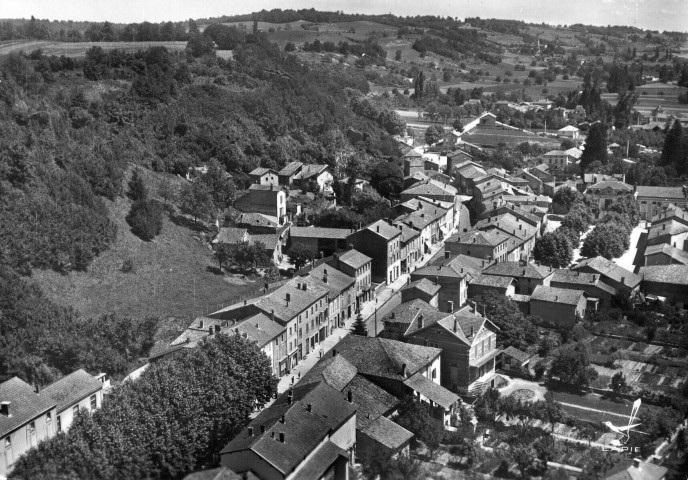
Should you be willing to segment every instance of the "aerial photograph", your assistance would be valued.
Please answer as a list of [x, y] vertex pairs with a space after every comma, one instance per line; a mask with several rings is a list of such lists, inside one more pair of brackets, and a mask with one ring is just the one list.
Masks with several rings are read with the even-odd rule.
[[437, 0], [428, 4], [406, 0], [254, 0], [250, 5], [228, 0], [0, 0], [0, 480], [688, 480], [688, 0], [579, 0], [571, 4], [533, 0]]

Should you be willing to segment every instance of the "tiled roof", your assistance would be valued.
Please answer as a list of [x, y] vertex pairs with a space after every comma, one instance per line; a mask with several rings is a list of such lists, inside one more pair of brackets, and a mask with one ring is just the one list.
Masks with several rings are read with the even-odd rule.
[[328, 356], [321, 359], [313, 367], [299, 382], [298, 385], [306, 385], [310, 383], [319, 382], [323, 381], [340, 392], [344, 390], [358, 374], [357, 369], [345, 358], [339, 354], [335, 356]]
[[293, 175], [303, 166], [303, 162], [291, 162], [278, 172], [279, 177], [280, 176], [289, 176]]
[[638, 200], [641, 197], [647, 197], [677, 200], [682, 203], [685, 201], [682, 191], [682, 187], [672, 187], [650, 186], [637, 186], [636, 189]]
[[440, 263], [436, 265], [428, 265], [418, 268], [411, 273], [411, 280], [418, 279], [425, 277], [447, 277], [460, 278], [471, 277], [471, 278], [477, 274], [473, 269], [466, 268], [458, 266], [454, 266], [448, 263]]
[[569, 125], [568, 125], [564, 127], [558, 130], [558, 131], [563, 132], [578, 132], [579, 130], [577, 127]]
[[239, 225], [256, 226], [271, 227], [278, 228], [279, 224], [276, 218], [266, 215], [258, 213], [242, 213], [237, 217], [236, 222]]
[[629, 459], [623, 459], [613, 467], [604, 475], [603, 480], [660, 480], [664, 478], [668, 472], [668, 468], [640, 460], [639, 467], [634, 466], [633, 461]]
[[601, 283], [601, 278], [600, 274], [582, 272], [578, 270], [560, 269], [555, 270], [550, 282], [586, 285], [597, 285]]
[[256, 168], [250, 172], [249, 171], [249, 175], [256, 176], [261, 176], [265, 174], [270, 172], [274, 173], [278, 173], [271, 168], [267, 168], [259, 167], [257, 168]]
[[[292, 319], [300, 312], [319, 299], [327, 295], [328, 290], [305, 277], [306, 278], [296, 278], [291, 280], [277, 290], [261, 298], [254, 304], [269, 316], [274, 311], [275, 318], [283, 323], [287, 323]], [[290, 294], [290, 301], [286, 301], [286, 294]], [[306, 290], [298, 287], [306, 284]]]
[[417, 196], [425, 196], [434, 195], [441, 196], [456, 195], [457, 192], [455, 187], [432, 180], [428, 180], [430, 181], [418, 183], [400, 193], [403, 195], [405, 194]]
[[15, 377], [0, 384], [0, 402], [11, 401], [10, 410], [11, 416], [0, 415], [0, 438], [20, 427], [38, 416], [43, 414], [56, 406], [57, 402], [45, 394], [36, 394], [33, 387], [17, 377]]
[[212, 243], [234, 245], [243, 242], [247, 240], [247, 232], [246, 228], [240, 227], [221, 227], [217, 235], [212, 241]]
[[441, 289], [440, 285], [437, 285], [425, 278], [412, 282], [402, 287], [401, 291], [416, 289], [433, 297]]
[[457, 267], [462, 268], [473, 270], [476, 275], [480, 273], [490, 262], [483, 259], [461, 254], [459, 254], [451, 258], [447, 264], [455, 268]]
[[688, 285], [688, 266], [675, 264], [671, 265], [666, 265], [644, 266], [639, 268], [639, 275], [642, 276], [644, 282], [650, 282], [671, 284], [680, 285]]
[[365, 228], [378, 235], [386, 239], [386, 240], [390, 240], [400, 235], [401, 233], [399, 229], [389, 224], [383, 220], [379, 220], [365, 227]]
[[685, 224], [672, 219], [668, 221], [657, 223], [651, 226], [649, 230], [647, 239], [650, 240], [667, 235], [669, 236], [676, 235], [683, 233], [688, 232], [688, 225]]
[[272, 191], [277, 192], [281, 190], [280, 186], [270, 184], [268, 185], [257, 184], [253, 184], [249, 186], [249, 190], [252, 191]]
[[256, 342], [261, 348], [273, 340], [285, 330], [285, 328], [272, 320], [264, 314], [261, 313], [248, 318], [234, 327], [233, 330], [241, 335], [245, 335], [247, 339]]
[[537, 285], [531, 296], [531, 300], [536, 300], [554, 303], [558, 303], [572, 305], [577, 305], [581, 297], [584, 297], [584, 292], [577, 290], [558, 288], [541, 285]]
[[266, 250], [272, 251], [276, 249], [279, 243], [279, 234], [250, 234], [248, 240], [250, 244], [261, 243], [264, 245]]
[[664, 254], [681, 263], [681, 264], [688, 265], [688, 252], [679, 249], [672, 246], [668, 244], [662, 243], [664, 244], [648, 246], [645, 251], [645, 257], [652, 255], [660, 253]]
[[308, 165], [304, 165], [298, 175], [302, 179], [307, 179], [314, 176], [318, 175], [329, 167], [326, 165], [310, 164]]
[[514, 294], [511, 298], [512, 301], [520, 303], [529, 303], [530, 301], [530, 295], [520, 294]]
[[587, 188], [592, 193], [603, 190], [609, 188], [616, 191], [625, 191], [629, 192], [633, 191], [633, 187], [623, 182], [615, 180], [605, 180], [597, 183]]
[[313, 238], [336, 239], [345, 240], [347, 236], [351, 234], [351, 230], [347, 228], [334, 228], [312, 227], [300, 227], [292, 226], [290, 229], [290, 236], [294, 237]]
[[336, 269], [326, 264], [321, 264], [308, 272], [307, 276], [312, 279], [323, 287], [329, 289], [332, 298], [336, 297], [355, 283], [355, 278], [351, 277]]
[[477, 229], [484, 230], [492, 228], [496, 228], [510, 235], [516, 236], [521, 239], [529, 239], [533, 237], [537, 234], [537, 228], [530, 224], [522, 221], [517, 217], [510, 213], [505, 213], [495, 217], [479, 221], [475, 225]]
[[485, 176], [487, 172], [483, 168], [470, 164], [469, 164], [464, 167], [459, 168], [455, 170], [455, 174], [456, 173], [462, 177], [469, 179], [473, 179]]
[[431, 209], [420, 209], [400, 216], [395, 219], [395, 223], [402, 223], [416, 229], [422, 229], [431, 224], [440, 220], [446, 215], [447, 211], [440, 207], [434, 207]]
[[257, 476], [250, 471], [245, 472], [241, 475], [235, 473], [227, 467], [220, 467], [218, 468], [203, 470], [186, 475], [183, 480], [259, 480]]
[[507, 262], [499, 262], [489, 266], [483, 272], [484, 274], [493, 275], [542, 279], [550, 275], [554, 270], [549, 267], [541, 266], [531, 263], [522, 264], [521, 262], [513, 261]]
[[524, 352], [513, 346], [509, 346], [508, 348], [504, 349], [502, 353], [516, 359], [517, 360], [522, 363], [528, 360], [534, 356], [525, 352]]
[[506, 241], [506, 236], [496, 231], [470, 231], [468, 232], [458, 233], [447, 238], [445, 243], [472, 244], [496, 246]]
[[445, 409], [449, 409], [459, 398], [459, 396], [451, 392], [440, 385], [425, 377], [422, 373], [418, 372], [404, 381], [404, 384]]
[[322, 478], [332, 464], [336, 461], [338, 457], [349, 458], [349, 454], [331, 441], [327, 441], [324, 445], [315, 452], [312, 457], [308, 459], [305, 463], [299, 470], [295, 478], [314, 478], [312, 479]]
[[544, 156], [564, 156], [568, 155], [566, 151], [558, 150], [552, 150], [554, 151], [550, 151], [544, 154]]
[[380, 444], [383, 445], [393, 451], [395, 451], [403, 446], [413, 438], [413, 434], [404, 428], [383, 416], [379, 416], [376, 420], [372, 421], [363, 431], [363, 433]]
[[377, 337], [364, 337], [356, 335], [347, 335], [334, 348], [359, 370], [361, 374], [396, 380], [404, 380], [402, 373], [402, 364], [407, 365], [407, 376], [411, 376], [418, 371], [425, 368], [440, 354], [441, 349], [416, 345]]
[[364, 254], [354, 249], [350, 249], [340, 255], [339, 256], [339, 261], [349, 266], [354, 269], [357, 269], [368, 263], [372, 261], [372, 259]]
[[623, 282], [628, 288], [635, 288], [642, 280], [640, 276], [615, 264], [615, 263], [600, 256], [582, 260], [574, 267], [572, 269], [577, 270], [586, 267], [617, 282]]
[[420, 236], [421, 232], [410, 227], [403, 223], [399, 223], [398, 225], [401, 231], [401, 244], [405, 244], [414, 239]]
[[438, 308], [432, 306], [422, 299], [414, 299], [410, 301], [402, 303], [394, 308], [390, 313], [383, 317], [383, 323], [410, 324], [417, 315], [422, 312], [436, 312]]
[[470, 285], [477, 285], [497, 288], [501, 288], [506, 289], [513, 284], [513, 278], [505, 276], [501, 276], [487, 275], [482, 274], [477, 276], [470, 281]]
[[401, 401], [396, 397], [358, 373], [342, 390], [343, 393], [351, 391], [352, 395], [352, 400], [357, 408], [357, 428], [361, 429], [366, 427], [378, 418], [382, 416], [387, 415], [397, 408]]
[[258, 313], [247, 318], [238, 321], [207, 317], [198, 317], [170, 344], [174, 346], [187, 345], [191, 347], [195, 346], [198, 342], [210, 336], [209, 330], [212, 328], [214, 334], [219, 326], [219, 332], [229, 335], [232, 334], [239, 334], [257, 343], [262, 347], [279, 335], [284, 332], [285, 327], [273, 320], [267, 315], [263, 313]]
[[58, 414], [65, 409], [103, 388], [103, 383], [82, 369], [80, 369], [47, 386], [42, 390], [41, 394], [49, 397], [57, 404], [56, 409]]

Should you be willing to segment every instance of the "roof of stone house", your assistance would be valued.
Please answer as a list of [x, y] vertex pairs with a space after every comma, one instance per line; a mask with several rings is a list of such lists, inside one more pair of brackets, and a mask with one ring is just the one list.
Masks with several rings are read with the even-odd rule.
[[295, 162], [291, 162], [288, 164], [278, 172], [279, 177], [280, 176], [291, 176], [297, 173], [299, 169], [303, 167], [304, 163], [296, 161]]
[[600, 256], [581, 260], [576, 266], [572, 267], [573, 270], [577, 270], [586, 267], [604, 276], [608, 277], [617, 282], [623, 283], [625, 285], [630, 288], [634, 288], [641, 282], [642, 278], [634, 273], [619, 266], [613, 262]]
[[413, 434], [404, 428], [394, 422], [383, 416], [379, 416], [374, 420], [370, 422], [370, 424], [361, 432], [378, 443], [393, 451], [397, 450], [403, 446], [413, 438]]
[[587, 188], [592, 193], [603, 190], [607, 189], [611, 189], [615, 191], [628, 192], [633, 192], [633, 187], [623, 182], [616, 180], [603, 180]]
[[688, 285], [688, 265], [671, 264], [673, 265], [666, 265], [644, 266], [639, 268], [639, 274], [645, 282], [663, 283], [667, 284], [684, 285]]
[[[404, 383], [406, 385], [427, 398], [445, 409], [449, 409], [459, 398], [459, 396], [443, 387], [439, 384], [434, 382], [425, 376], [420, 372], [418, 372], [405, 380]], [[438, 371], [436, 375], [440, 375]]]
[[401, 235], [401, 231], [396, 227], [390, 224], [383, 220], [379, 220], [372, 223], [364, 228], [380, 236], [388, 241], [400, 235]]
[[482, 245], [496, 246], [502, 243], [507, 239], [505, 235], [497, 231], [479, 231], [475, 231], [463, 232], [455, 234], [446, 239], [445, 243], [471, 244]]
[[270, 227], [279, 228], [279, 223], [276, 217], [262, 214], [258, 213], [242, 213], [236, 218], [236, 223], [239, 225], [251, 226]]
[[438, 311], [436, 307], [432, 306], [422, 299], [417, 298], [408, 302], [404, 302], [397, 306], [389, 313], [383, 317], [383, 321], [386, 325], [388, 323], [403, 324], [410, 324], [417, 315], [421, 313], [432, 315]]
[[638, 200], [642, 197], [669, 199], [673, 199], [681, 202], [685, 201], [682, 190], [682, 187], [673, 187], [651, 186], [637, 186], [636, 189]]
[[440, 207], [433, 207], [433, 209], [421, 209], [399, 216], [394, 219], [394, 222], [404, 224], [415, 229], [422, 229], [440, 220], [446, 215], [447, 211]]
[[335, 228], [313, 227], [302, 227], [292, 226], [289, 233], [291, 237], [306, 238], [338, 239], [343, 240], [347, 238], [347, 236], [351, 234], [351, 229], [347, 228]]
[[37, 394], [32, 386], [23, 381], [16, 376], [4, 382], [0, 383], [0, 402], [11, 402], [10, 407], [10, 416], [0, 415], [0, 437], [2, 437], [56, 406], [57, 402], [49, 396], [44, 394]]
[[258, 184], [253, 184], [249, 186], [249, 190], [252, 191], [273, 191], [277, 192], [282, 190], [282, 187], [275, 185], [270, 184], [266, 185]]
[[670, 220], [655, 224], [650, 227], [647, 238], [649, 240], [667, 235], [671, 236], [676, 235], [683, 233], [688, 232], [688, 225], [672, 219]]
[[433, 296], [438, 293], [441, 288], [441, 286], [434, 283], [426, 278], [422, 278], [422, 279], [415, 281], [409, 283], [403, 287], [402, 287], [401, 291], [415, 289], [428, 295]]
[[664, 254], [681, 263], [688, 266], [688, 252], [684, 251], [665, 243], [662, 244], [649, 246], [645, 249], [645, 256], [654, 255], [660, 253]]
[[243, 227], [221, 227], [217, 235], [212, 241], [212, 243], [217, 244], [225, 244], [234, 245], [242, 242], [247, 241], [247, 229]]
[[667, 475], [668, 468], [640, 460], [637, 467], [634, 464], [634, 460], [628, 459], [623, 459], [608, 471], [602, 478], [605, 480], [661, 480]]
[[411, 240], [420, 236], [421, 232], [410, 227], [403, 223], [398, 223], [397, 225], [401, 231], [401, 241], [404, 245]]
[[[321, 286], [306, 277], [300, 277], [291, 280], [284, 285], [273, 292], [258, 299], [254, 304], [268, 315], [274, 314], [276, 319], [283, 323], [290, 321], [297, 314], [321, 298], [327, 295], [328, 289]], [[289, 294], [289, 301], [285, 300]], [[302, 289], [305, 284], [306, 290]]]
[[432, 195], [443, 196], [456, 195], [456, 190], [453, 186], [446, 184], [442, 184], [432, 180], [420, 182], [413, 185], [400, 193], [403, 195], [424, 196]]
[[57, 404], [56, 409], [58, 414], [65, 409], [73, 405], [84, 398], [102, 389], [103, 383], [82, 369], [80, 369], [46, 386], [40, 393], [49, 397]]
[[580, 290], [567, 289], [552, 287], [541, 285], [537, 285], [531, 296], [531, 300], [537, 300], [546, 302], [557, 303], [572, 305], [577, 305], [582, 297], [584, 298], [584, 292]]
[[550, 267], [528, 263], [523, 264], [522, 262], [514, 261], [510, 261], [506, 262], [498, 262], [491, 265], [482, 272], [487, 275], [492, 275], [516, 277], [543, 279], [551, 275], [555, 271]]
[[241, 473], [243, 474], [238, 474], [226, 467], [219, 467], [217, 468], [204, 470], [191, 473], [185, 476], [183, 480], [260, 480], [251, 470]]
[[372, 261], [372, 259], [364, 254], [354, 249], [351, 249], [339, 255], [339, 261], [349, 266], [354, 269], [357, 269], [368, 263]]
[[616, 292], [616, 289], [603, 282], [600, 274], [582, 272], [577, 270], [560, 269], [555, 271], [551, 279], [551, 283], [562, 283], [574, 285], [592, 285], [613, 296]]
[[342, 393], [351, 391], [352, 395], [352, 399], [357, 408], [357, 429], [364, 429], [381, 416], [387, 415], [396, 409], [400, 405], [401, 400], [369, 380], [359, 373], [353, 377], [351, 381], [342, 388]]
[[270, 168], [258, 167], [248, 173], [250, 174], [248, 175], [255, 176], [261, 176], [267, 173], [277, 173], [276, 171]]
[[321, 286], [329, 290], [331, 299], [339, 295], [344, 291], [354, 285], [356, 279], [326, 264], [320, 264], [307, 272], [307, 277], [310, 278]]
[[470, 285], [476, 285], [497, 288], [506, 289], [513, 284], [513, 277], [500, 276], [488, 275], [481, 274], [474, 278], [470, 281]]
[[502, 351], [502, 354], [507, 355], [513, 358], [522, 363], [523, 363], [534, 356], [525, 352], [524, 352], [513, 346], [510, 346]]
[[307, 164], [309, 165], [304, 165], [298, 175], [302, 179], [307, 179], [314, 176], [318, 175], [329, 168], [327, 165], [313, 164]]
[[279, 244], [280, 235], [276, 234], [249, 234], [248, 240], [250, 244], [261, 243], [263, 244], [266, 250], [272, 251], [276, 249]]
[[299, 386], [323, 381], [340, 392], [358, 375], [358, 370], [345, 358], [340, 355], [328, 355], [317, 362], [301, 379], [298, 383]]

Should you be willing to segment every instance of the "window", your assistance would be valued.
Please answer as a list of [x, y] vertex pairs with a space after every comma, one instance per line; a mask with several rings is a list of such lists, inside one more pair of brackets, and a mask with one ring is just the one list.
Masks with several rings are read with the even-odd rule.
[[432, 369], [432, 379], [435, 379], [436, 377], [436, 369]]
[[97, 397], [95, 394], [90, 397], [90, 407], [93, 411], [94, 410], [97, 408]]
[[50, 422], [52, 421], [52, 417], [51, 412], [47, 412], [46, 417], [46, 422]]
[[34, 434], [35, 432], [35, 421], [31, 421], [29, 424], [29, 432], [30, 434]]
[[10, 449], [12, 446], [11, 437], [9, 436], [5, 438], [5, 449]]
[[73, 415], [76, 415], [78, 413], [79, 409], [79, 405], [78, 404], [73, 406]]
[[62, 431], [61, 418], [62, 417], [58, 416], [56, 417], [57, 425], [57, 430], [58, 432]]

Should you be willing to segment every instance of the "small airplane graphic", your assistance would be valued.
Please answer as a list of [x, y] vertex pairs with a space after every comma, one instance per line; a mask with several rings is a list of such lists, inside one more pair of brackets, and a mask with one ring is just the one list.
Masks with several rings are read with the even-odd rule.
[[630, 432], [635, 428], [641, 424], [640, 422], [636, 423], [632, 423], [636, 420], [637, 414], [641, 404], [641, 398], [634, 401], [628, 425], [622, 426], [618, 426], [614, 425], [609, 421], [604, 422], [604, 425], [608, 427], [612, 432], [616, 433], [619, 437], [610, 442], [612, 447], [620, 448], [626, 444], [630, 438]]

